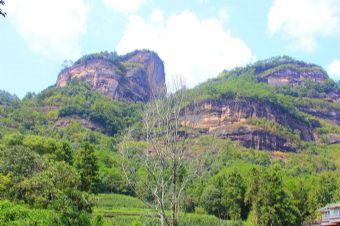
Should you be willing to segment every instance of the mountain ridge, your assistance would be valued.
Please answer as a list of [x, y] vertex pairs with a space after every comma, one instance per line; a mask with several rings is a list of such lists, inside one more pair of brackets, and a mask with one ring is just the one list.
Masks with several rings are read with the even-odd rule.
[[[208, 134], [237, 142], [245, 147], [260, 150], [291, 152], [297, 152], [302, 148], [303, 142], [334, 143], [340, 142], [340, 138], [335, 131], [340, 130], [340, 107], [337, 102], [337, 94], [340, 89], [320, 66], [306, 63], [286, 56], [270, 58], [244, 67], [222, 72], [219, 76], [188, 90], [188, 107], [192, 103], [197, 102], [199, 123], [194, 127], [202, 134]], [[70, 67], [63, 70], [59, 74], [55, 90], [66, 88], [75, 79], [85, 83], [87, 88], [100, 93], [114, 100], [122, 101], [128, 103], [153, 101], [152, 90], [164, 91], [165, 81], [164, 64], [155, 52], [144, 50], [137, 50], [123, 56], [106, 52], [83, 56]], [[94, 111], [87, 113], [85, 102], [79, 106], [70, 103], [61, 108], [56, 106], [40, 107], [41, 111], [59, 111], [59, 116], [52, 121], [59, 127], [64, 127], [75, 121], [87, 128], [100, 131], [104, 133], [115, 134], [116, 129], [106, 128], [113, 123], [106, 124], [106, 120], [111, 120], [108, 112], [101, 116], [93, 117]], [[285, 82], [271, 83], [276, 77], [279, 82], [283, 77]], [[144, 96], [140, 98], [132, 93], [137, 93]], [[126, 85], [121, 81], [131, 79]], [[335, 123], [330, 129], [329, 124]], [[311, 79], [314, 75], [317, 79]], [[152, 79], [147, 80], [148, 76]]]

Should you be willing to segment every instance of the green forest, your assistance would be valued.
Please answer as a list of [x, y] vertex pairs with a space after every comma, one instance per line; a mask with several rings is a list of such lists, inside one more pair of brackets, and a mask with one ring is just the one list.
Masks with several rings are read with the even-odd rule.
[[141, 0], [0, 0], [0, 226], [340, 226], [340, 0], [234, 0], [229, 1], [195, 0], [169, 1]]
[[[174, 115], [194, 102], [222, 99], [250, 100], [269, 103], [300, 120], [308, 127], [313, 128], [322, 141], [331, 133], [339, 133], [340, 126], [298, 110], [302, 106], [309, 106], [334, 109], [340, 109], [340, 105], [321, 100], [331, 91], [340, 89], [332, 79], [320, 84], [309, 80], [300, 86], [287, 86], [273, 87], [259, 81], [258, 70], [269, 62], [261, 62], [248, 67], [224, 72], [214, 79], [188, 90], [184, 89], [149, 103], [131, 103], [116, 101], [95, 91], [87, 84], [75, 79], [63, 88], [50, 87], [38, 94], [28, 93], [22, 100], [4, 91], [0, 94], [0, 225], [33, 225], [50, 226], [67, 225], [71, 226], [106, 225], [127, 226], [160, 225], [160, 216], [166, 225], [201, 226], [229, 225], [238, 226], [285, 226], [308, 225], [321, 218], [318, 209], [340, 199], [339, 179], [340, 169], [340, 144], [328, 144], [324, 142], [304, 141], [299, 132], [262, 118], [254, 118], [247, 121], [251, 125], [266, 129], [289, 139], [298, 149], [294, 152], [272, 152], [243, 147], [237, 142], [207, 134], [202, 134], [180, 125], [176, 127], [176, 139], [169, 138], [167, 132], [173, 133], [173, 118], [166, 124], [158, 118], [164, 106]], [[153, 157], [144, 159], [142, 155], [152, 145], [176, 151], [185, 139], [186, 158], [174, 159], [159, 155], [162, 161]], [[174, 179], [174, 172], [177, 180], [173, 187], [163, 185]], [[170, 223], [173, 212], [177, 212], [175, 225]], [[174, 206], [173, 191], [180, 193]], [[145, 128], [146, 119], [156, 128]], [[186, 97], [179, 103], [176, 98], [184, 93]], [[276, 68], [278, 59], [270, 60]], [[160, 188], [163, 201], [159, 201]], [[160, 179], [166, 181], [160, 186]], [[152, 165], [155, 171], [149, 171]]]

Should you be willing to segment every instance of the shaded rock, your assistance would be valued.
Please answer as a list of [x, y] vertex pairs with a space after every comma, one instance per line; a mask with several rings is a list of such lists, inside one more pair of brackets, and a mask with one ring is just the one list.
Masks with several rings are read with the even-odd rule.
[[249, 148], [253, 148], [257, 150], [269, 150], [274, 151], [295, 152], [297, 148], [285, 138], [272, 133], [268, 131], [254, 128], [250, 129], [246, 127], [238, 128], [240, 129], [228, 129], [227, 126], [225, 130], [221, 130], [221, 128], [216, 131], [217, 136], [223, 138], [227, 138], [231, 140], [239, 142], [243, 146]]
[[299, 106], [299, 110], [303, 112], [314, 116], [334, 123], [338, 125], [340, 125], [340, 110], [336, 108], [324, 108], [309, 106]]
[[69, 125], [73, 122], [79, 122], [82, 126], [83, 127], [89, 129], [93, 131], [97, 131], [104, 132], [105, 130], [102, 126], [97, 123], [92, 122], [84, 118], [82, 118], [77, 116], [74, 116], [70, 117], [61, 117], [54, 121], [54, 125], [58, 127], [65, 127]]

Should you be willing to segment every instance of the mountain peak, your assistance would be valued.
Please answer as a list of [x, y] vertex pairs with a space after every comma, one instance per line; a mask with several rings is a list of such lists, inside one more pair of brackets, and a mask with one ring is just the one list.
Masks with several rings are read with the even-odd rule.
[[138, 50], [119, 57], [116, 52], [102, 52], [83, 56], [71, 66], [61, 71], [58, 77], [56, 84], [57, 87], [65, 87], [72, 79], [76, 78], [89, 84], [91, 88], [100, 92], [104, 95], [109, 96], [115, 99], [124, 101], [135, 102], [139, 101], [146, 102], [163, 93], [165, 88], [165, 78], [164, 65], [162, 61], [156, 53], [148, 50]]

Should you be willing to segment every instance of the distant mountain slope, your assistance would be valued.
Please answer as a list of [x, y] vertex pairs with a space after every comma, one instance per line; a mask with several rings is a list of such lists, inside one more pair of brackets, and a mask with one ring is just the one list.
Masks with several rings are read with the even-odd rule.
[[302, 61], [299, 61], [287, 56], [279, 56], [277, 57], [273, 57], [269, 59], [258, 61], [245, 67], [241, 68], [237, 68], [233, 70], [229, 71], [224, 71], [223, 75], [224, 74], [235, 75], [239, 75], [247, 71], [252, 70], [256, 76], [260, 80], [258, 81], [264, 82], [270, 85], [299, 85], [303, 84], [305, 80], [310, 80], [314, 82], [321, 82], [326, 81], [329, 77], [326, 71], [321, 67], [317, 65], [313, 64], [306, 63]]
[[268, 60], [260, 61], [242, 68], [237, 68], [230, 71], [225, 71], [216, 78], [203, 83], [189, 91], [191, 102], [198, 103], [198, 122], [195, 126], [199, 131], [223, 138], [227, 138], [238, 142], [246, 147], [261, 150], [297, 151], [302, 148], [304, 142], [335, 143], [340, 142], [340, 126], [340, 105], [338, 101], [339, 86], [334, 81], [330, 80], [326, 72], [319, 66], [298, 61], [288, 57], [275, 57]]
[[[192, 125], [202, 134], [207, 134], [237, 142], [245, 147], [260, 150], [291, 152], [303, 151], [305, 143], [331, 144], [340, 143], [340, 90], [339, 86], [334, 81], [330, 80], [326, 72], [318, 65], [305, 63], [288, 57], [274, 57], [244, 67], [222, 72], [218, 77], [201, 84], [189, 90], [189, 98], [187, 103], [183, 108], [196, 104], [195, 117], [199, 121]], [[53, 116], [40, 123], [51, 123], [60, 128], [66, 127], [74, 122], [79, 122], [83, 127], [111, 135], [118, 134], [123, 130], [138, 122], [144, 105], [137, 105], [119, 102], [134, 102], [139, 101], [146, 102], [153, 99], [153, 92], [160, 93], [165, 81], [164, 68], [161, 59], [153, 52], [144, 50], [133, 52], [124, 56], [108, 53], [95, 54], [84, 56], [71, 66], [60, 73], [56, 87], [51, 87], [32, 99], [33, 109], [43, 115]], [[3, 124], [9, 124], [14, 128], [16, 123], [4, 121]], [[112, 98], [103, 97], [100, 93]], [[188, 111], [190, 115], [195, 113]]]
[[117, 100], [130, 101], [135, 102], [139, 101], [146, 102], [150, 100], [164, 92], [165, 84], [165, 76], [163, 63], [156, 53], [145, 50], [138, 51], [140, 50], [119, 57], [118, 54], [105, 52], [94, 54], [84, 56], [68, 68], [64, 69], [59, 75], [56, 84], [57, 87], [63, 87], [69, 83], [73, 78], [77, 78], [88, 83], [93, 89], [98, 91]]

